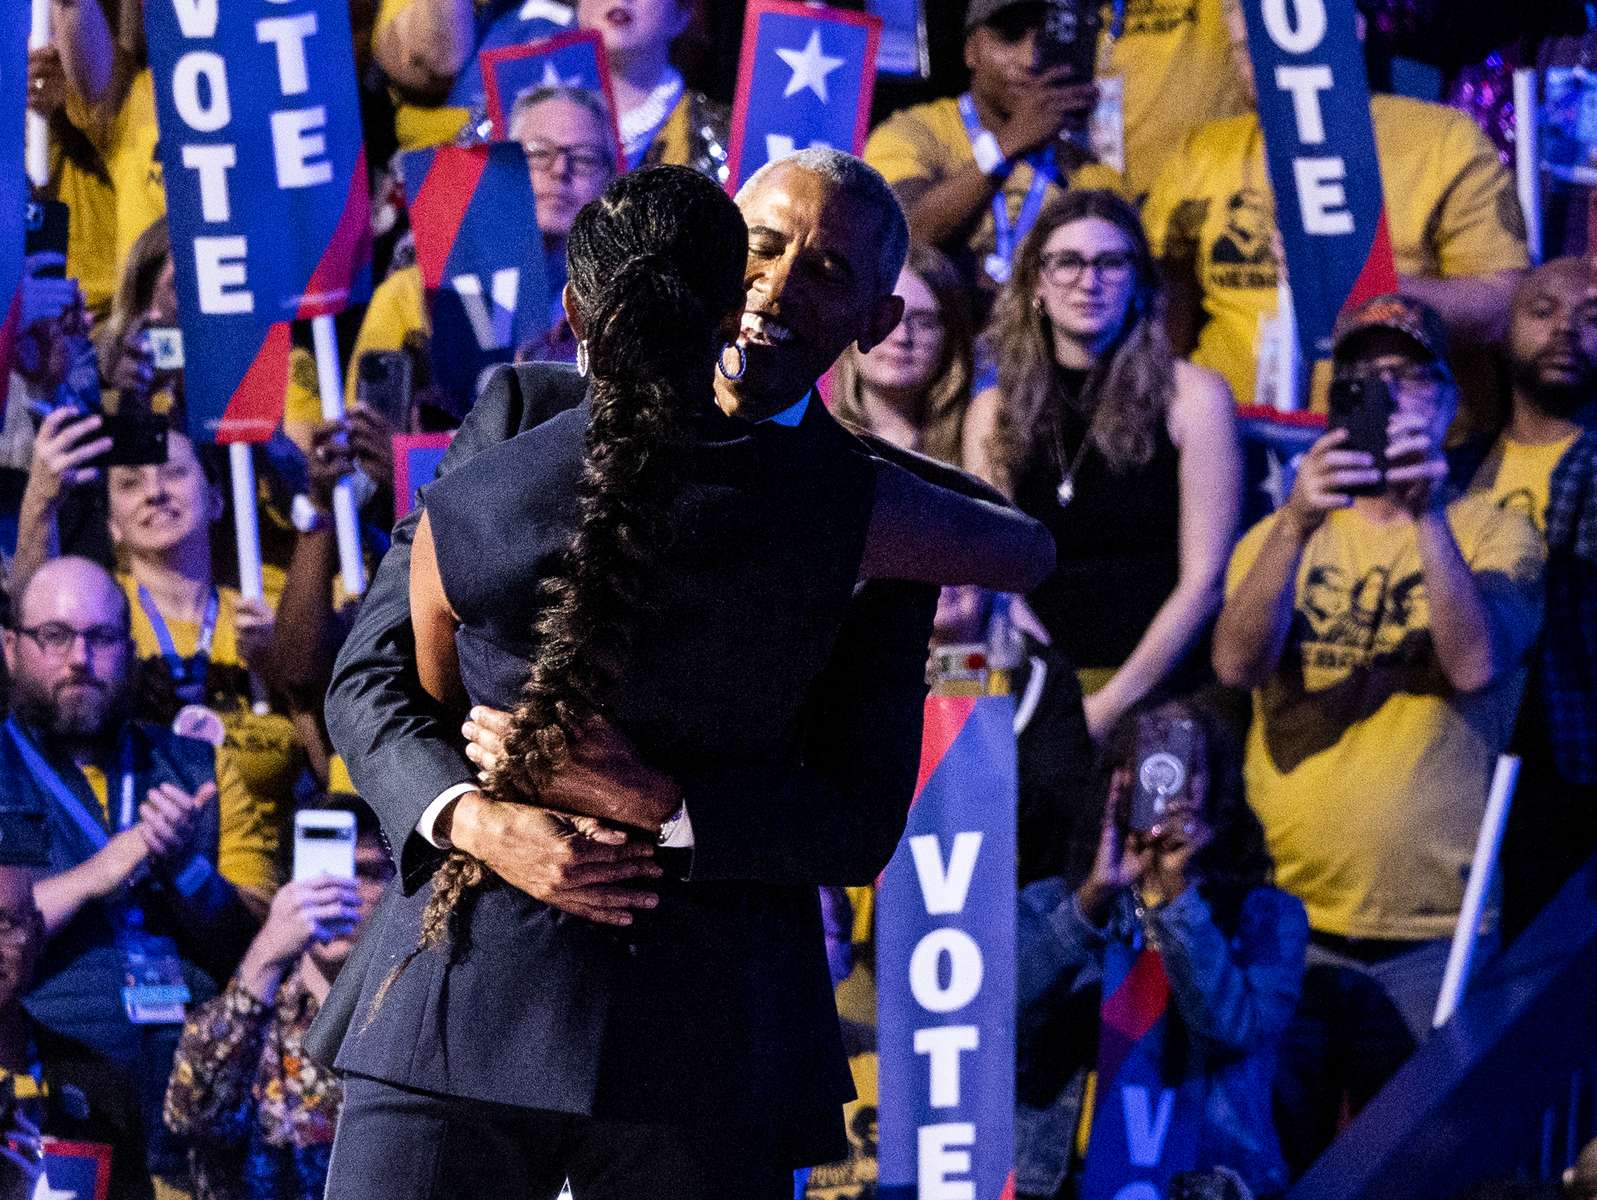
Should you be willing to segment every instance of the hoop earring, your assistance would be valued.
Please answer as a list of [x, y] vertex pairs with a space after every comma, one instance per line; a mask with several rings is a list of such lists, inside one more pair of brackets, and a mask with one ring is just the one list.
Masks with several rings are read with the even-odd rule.
[[[717, 370], [723, 378], [730, 382], [740, 381], [746, 371], [747, 363], [746, 354], [741, 345], [735, 341], [724, 343], [717, 360]], [[728, 349], [735, 351], [737, 355], [738, 366], [735, 372], [728, 371], [725, 365], [725, 356]]]
[[575, 366], [580, 376], [585, 377], [589, 374], [589, 355], [588, 344], [586, 340], [581, 340], [577, 345], [575, 357]]

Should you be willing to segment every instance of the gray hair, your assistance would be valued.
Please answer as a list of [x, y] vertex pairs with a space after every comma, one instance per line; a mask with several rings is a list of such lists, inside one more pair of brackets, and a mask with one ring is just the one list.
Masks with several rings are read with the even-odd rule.
[[883, 295], [892, 293], [907, 258], [909, 243], [908, 223], [900, 202], [883, 176], [863, 160], [851, 154], [825, 147], [811, 147], [772, 161], [759, 168], [744, 184], [735, 198], [740, 207], [772, 171], [781, 166], [796, 166], [820, 176], [876, 213], [880, 232], [877, 267], [879, 287]]
[[[584, 108], [606, 129], [610, 129], [611, 119], [609, 107], [603, 95], [594, 89], [568, 85], [540, 84], [528, 88], [519, 93], [513, 102], [507, 125], [513, 136], [518, 121], [529, 111], [536, 106], [552, 100], [565, 100]], [[607, 136], [603, 143], [613, 169], [617, 164], [613, 160], [613, 148]]]

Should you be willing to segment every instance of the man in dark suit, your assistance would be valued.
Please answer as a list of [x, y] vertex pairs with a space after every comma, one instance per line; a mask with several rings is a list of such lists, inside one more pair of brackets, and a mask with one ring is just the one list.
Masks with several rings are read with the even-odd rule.
[[[936, 590], [918, 585], [872, 583], [859, 590], [825, 675], [810, 697], [805, 754], [800, 764], [751, 763], [670, 779], [637, 760], [619, 731], [603, 729], [586, 736], [544, 794], [557, 807], [562, 795], [604, 795], [616, 819], [643, 827], [666, 825], [661, 844], [679, 846], [689, 880], [745, 880], [793, 886], [870, 882], [884, 867], [902, 830], [918, 764], [925, 657]], [[406, 589], [413, 520], [401, 525], [337, 665], [327, 708], [329, 729], [360, 791], [376, 809], [399, 860], [401, 886], [408, 893], [424, 883], [450, 844], [474, 854], [512, 887], [581, 917], [620, 925], [647, 902], [647, 879], [661, 870], [646, 852], [551, 810], [490, 802], [480, 794], [452, 714], [429, 701], [415, 676]], [[751, 228], [747, 308], [737, 350], [728, 350], [716, 396], [723, 409], [747, 419], [806, 425], [842, 439], [812, 391], [817, 378], [851, 342], [868, 349], [892, 331], [903, 305], [892, 293], [907, 238], [901, 213], [880, 179], [849, 156], [807, 153], [756, 176], [738, 199]], [[770, 1097], [769, 1112], [728, 1113], [726, 1129], [676, 1127], [666, 1139], [592, 1112], [584, 1125], [538, 1123], [536, 1110], [525, 1110], [524, 1136], [592, 1142], [632, 1166], [590, 1177], [582, 1198], [760, 1196], [793, 1164], [836, 1155], [843, 1148], [839, 1094]], [[576, 374], [536, 366], [500, 373], [473, 411], [441, 468], [446, 473], [486, 446], [531, 427], [579, 401], [585, 386]], [[772, 1014], [788, 1020], [787, 1036], [825, 1058], [836, 1056], [835, 1015], [813, 1013], [799, 998], [772, 996]], [[347, 969], [324, 1012], [322, 1049], [348, 1024], [360, 972]], [[359, 1145], [351, 1136], [338, 1152], [362, 1159], [345, 1170], [384, 1169], [396, 1148]], [[759, 1146], [744, 1146], [728, 1131], [781, 1113], [780, 1124]], [[434, 1184], [439, 1195], [456, 1194], [466, 1180], [445, 1166]], [[504, 1195], [537, 1194], [546, 1180], [511, 1181]], [[338, 1063], [359, 1075], [369, 1059], [346, 1049]], [[572, 1045], [572, 1060], [591, 1060], [598, 1047]], [[813, 957], [824, 976], [819, 944], [793, 950]], [[385, 1102], [407, 1103], [395, 1088]], [[486, 1182], [472, 1171], [474, 1192]]]

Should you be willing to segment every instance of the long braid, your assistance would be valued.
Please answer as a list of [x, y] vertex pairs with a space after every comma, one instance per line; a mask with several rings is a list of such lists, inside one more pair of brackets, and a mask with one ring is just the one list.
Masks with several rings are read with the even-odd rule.
[[[693, 412], [707, 402], [720, 318], [740, 304], [747, 237], [741, 217], [722, 192], [697, 172], [668, 166], [624, 176], [579, 215], [568, 241], [572, 289], [584, 314], [593, 380], [574, 530], [556, 568], [541, 586], [534, 628], [535, 655], [512, 717], [501, 763], [483, 790], [491, 800], [533, 804], [589, 721], [606, 713], [625, 669], [640, 620], [648, 609], [656, 566], [671, 537], [671, 513], [681, 490]], [[454, 919], [492, 874], [481, 861], [457, 849], [437, 869], [415, 951], [385, 980], [371, 1011], [376, 1012], [390, 985], [418, 954], [449, 942]]]

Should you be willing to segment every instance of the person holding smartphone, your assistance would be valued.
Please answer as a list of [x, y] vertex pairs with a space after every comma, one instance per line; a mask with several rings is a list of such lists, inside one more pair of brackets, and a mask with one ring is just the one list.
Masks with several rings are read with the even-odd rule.
[[[1167, 1185], [1182, 1173], [1227, 1165], [1260, 1197], [1282, 1193], [1288, 1177], [1271, 1122], [1269, 1093], [1277, 1045], [1298, 1000], [1307, 931], [1302, 903], [1271, 886], [1273, 869], [1262, 831], [1243, 798], [1239, 745], [1215, 711], [1195, 701], [1132, 712], [1115, 727], [1106, 750], [1104, 815], [1092, 870], [1074, 891], [1062, 877], [1044, 878], [1022, 889], [1018, 919], [1017, 1194], [1035, 1200], [1077, 1194], [1089, 1178], [1117, 1188], [1138, 1180]], [[1169, 990], [1163, 1016], [1139, 1046], [1148, 1086], [1174, 1093], [1157, 1164], [1136, 1166], [1115, 1150], [1124, 1140], [1122, 1090], [1135, 1086], [1135, 1050], [1118, 1067], [1103, 1022], [1131, 985], [1151, 972], [1161, 973]]]
[[355, 840], [353, 876], [320, 873], [296, 878], [277, 892], [266, 921], [222, 993], [190, 1013], [175, 1058], [164, 1107], [165, 1125], [188, 1138], [195, 1200], [321, 1200], [342, 1093], [337, 1076], [305, 1055], [300, 1044], [393, 872], [371, 811], [357, 798], [340, 794], [328, 797], [328, 808], [352, 815]]
[[1495, 761], [1512, 732], [1541, 618], [1545, 548], [1530, 521], [1481, 494], [1452, 499], [1441, 447], [1459, 403], [1440, 316], [1412, 297], [1389, 295], [1371, 299], [1341, 318], [1335, 334], [1333, 390], [1386, 408], [1385, 445], [1370, 445], [1368, 415], [1351, 409], [1307, 452], [1285, 507], [1252, 528], [1234, 552], [1213, 645], [1213, 667], [1223, 684], [1253, 689], [1254, 723], [1245, 758], [1249, 801], [1263, 823], [1282, 887], [1305, 901], [1311, 928], [1304, 1001], [1283, 1045], [1278, 1099], [1284, 1145], [1296, 1170], [1305, 1168], [1332, 1139], [1345, 1099], [1356, 1114], [1429, 1030]]

